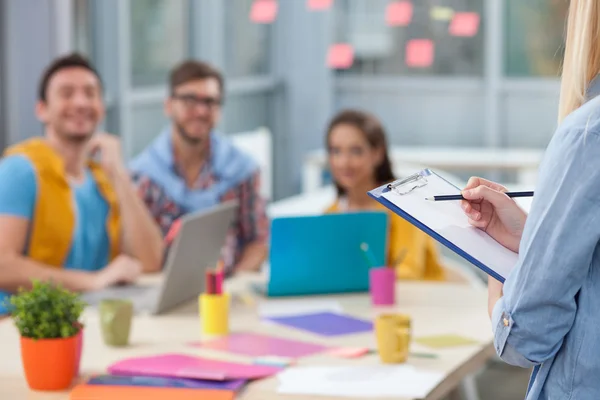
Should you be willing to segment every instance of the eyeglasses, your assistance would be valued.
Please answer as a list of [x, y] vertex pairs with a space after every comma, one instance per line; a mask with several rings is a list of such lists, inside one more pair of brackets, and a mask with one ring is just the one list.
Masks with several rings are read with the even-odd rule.
[[172, 98], [182, 101], [185, 107], [190, 108], [194, 108], [200, 105], [204, 106], [211, 110], [215, 109], [216, 107], [221, 106], [223, 102], [221, 98], [203, 97], [199, 97], [194, 95], [188, 94], [179, 95], [173, 94]]

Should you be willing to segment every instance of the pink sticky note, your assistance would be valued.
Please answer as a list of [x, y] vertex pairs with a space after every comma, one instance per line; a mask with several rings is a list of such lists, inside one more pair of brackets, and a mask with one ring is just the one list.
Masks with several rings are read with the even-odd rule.
[[411, 22], [413, 14], [413, 4], [408, 1], [399, 1], [395, 2], [389, 3], [386, 9], [386, 24], [390, 26], [406, 26]]
[[434, 44], [432, 40], [428, 39], [414, 39], [409, 41], [406, 46], [406, 64], [410, 67], [419, 67], [423, 68], [431, 66], [434, 60]]
[[371, 351], [367, 348], [362, 348], [336, 348], [328, 352], [328, 354], [338, 357], [345, 358], [356, 358], [365, 355]]
[[351, 45], [342, 43], [338, 44], [332, 45], [329, 49], [327, 57], [327, 63], [328, 67], [338, 69], [346, 69], [351, 67], [353, 63], [354, 57], [354, 51]]
[[330, 9], [333, 3], [333, 0], [308, 0], [307, 3], [307, 8], [310, 10], [316, 11], [320, 11]]
[[476, 35], [478, 31], [480, 22], [480, 14], [473, 12], [463, 12], [459, 13], [455, 13], [455, 14], [449, 26], [449, 33], [454, 36], [471, 37]]
[[250, 15], [250, 20], [256, 23], [265, 24], [272, 23], [276, 19], [278, 8], [278, 4], [276, 0], [254, 0], [251, 8]]
[[315, 354], [328, 349], [328, 347], [313, 343], [270, 336], [252, 333], [233, 333], [225, 337], [201, 343], [192, 343], [191, 345], [199, 347], [231, 353], [254, 357], [273, 356], [293, 358], [297, 358]]

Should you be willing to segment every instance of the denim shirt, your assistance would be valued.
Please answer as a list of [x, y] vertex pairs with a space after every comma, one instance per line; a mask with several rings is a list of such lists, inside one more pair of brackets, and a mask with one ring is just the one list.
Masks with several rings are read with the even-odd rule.
[[600, 400], [600, 134], [600, 96], [589, 101], [568, 116], [557, 130], [548, 147], [541, 165], [535, 194], [520, 244], [518, 263], [505, 281], [502, 298], [496, 303], [492, 316], [495, 348], [499, 356], [509, 364], [534, 369], [526, 399], [589, 400]]

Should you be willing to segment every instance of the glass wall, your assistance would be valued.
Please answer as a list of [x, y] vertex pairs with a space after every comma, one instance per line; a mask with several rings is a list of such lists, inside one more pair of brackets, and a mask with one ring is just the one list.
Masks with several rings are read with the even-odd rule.
[[134, 87], [153, 85], [162, 85], [171, 67], [176, 63], [188, 56], [188, 48], [187, 41], [189, 36], [186, 23], [189, 7], [187, 0], [130, 0], [131, 52], [131, 67], [132, 83]]
[[505, 63], [504, 70], [506, 75], [510, 77], [555, 77], [559, 76], [561, 63], [564, 52], [564, 30], [569, 3], [565, 0], [505, 0], [506, 23], [505, 28]]
[[225, 54], [227, 69], [227, 73], [230, 78], [239, 77], [268, 74], [270, 72], [271, 38], [272, 26], [268, 24], [257, 24], [250, 21], [249, 16], [253, 0], [226, 0], [225, 15], [225, 23], [224, 27], [225, 31]]
[[[333, 97], [334, 108], [355, 107], [372, 111], [384, 121], [392, 144], [428, 146], [485, 146], [544, 147], [554, 128], [565, 20], [568, 0], [334, 0], [332, 9], [319, 11], [307, 18], [306, 0], [280, 0], [277, 20], [269, 24], [257, 24], [249, 19], [254, 0], [72, 0], [74, 14], [73, 47], [91, 56], [98, 64], [109, 88], [107, 129], [124, 136], [129, 157], [135, 155], [159, 132], [166, 122], [162, 107], [169, 70], [180, 60], [187, 57], [208, 60], [223, 68], [227, 91], [220, 130], [226, 134], [251, 131], [263, 125], [271, 129], [274, 143], [285, 143], [286, 121], [293, 120], [293, 113], [308, 113], [315, 93], [304, 90], [302, 83], [289, 78], [285, 70], [290, 51], [302, 51], [303, 67], [319, 75], [321, 83], [333, 78], [334, 93], [323, 94]], [[337, 43], [348, 43], [353, 47], [354, 59], [351, 67], [330, 72], [323, 62], [323, 47]], [[294, 157], [279, 153], [278, 164], [301, 159], [300, 150], [291, 147]], [[295, 108], [277, 112], [288, 96], [294, 97]], [[302, 167], [296, 162], [286, 173]], [[456, 22], [460, 15], [468, 17]]]
[[72, 0], [73, 24], [72, 47], [90, 57], [98, 67], [106, 82], [108, 114], [104, 129], [122, 136], [126, 157], [133, 157], [146, 147], [168, 122], [163, 109], [169, 72], [181, 60], [191, 57], [221, 66], [226, 79], [226, 93], [222, 121], [218, 128], [224, 133], [246, 132], [262, 127], [271, 128], [275, 136], [273, 102], [278, 85], [272, 74], [272, 24], [255, 24], [249, 18], [252, 0], [228, 0], [213, 2], [202, 0], [101, 0]]
[[[365, 75], [458, 76], [479, 76], [483, 74], [484, 21], [480, 16], [483, 11], [483, 0], [455, 0], [443, 6], [431, 1], [405, 1], [401, 3], [409, 4], [409, 10], [400, 10], [396, 18], [406, 18], [406, 24], [397, 25], [387, 24], [392, 10], [387, 8], [394, 2], [387, 0], [337, 0], [335, 11], [335, 40], [339, 43], [348, 43], [354, 48], [355, 58], [353, 66], [346, 70], [339, 70], [340, 75], [350, 75], [361, 74]], [[473, 23], [474, 35], [466, 37], [450, 35], [452, 21], [455, 14], [468, 12], [467, 17], [476, 18], [464, 23]], [[411, 58], [428, 45], [432, 46], [433, 61], [425, 67], [411, 67]]]

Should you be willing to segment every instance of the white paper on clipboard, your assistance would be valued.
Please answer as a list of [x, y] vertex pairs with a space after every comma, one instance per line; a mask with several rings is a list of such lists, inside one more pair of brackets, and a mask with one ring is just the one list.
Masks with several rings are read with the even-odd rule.
[[393, 211], [413, 224], [488, 274], [504, 281], [518, 261], [518, 254], [504, 247], [483, 231], [470, 225], [458, 201], [429, 201], [424, 198], [437, 195], [460, 194], [460, 189], [447, 181], [431, 170], [426, 169], [396, 183], [401, 184], [390, 189], [385, 185], [370, 192], [371, 196]]

